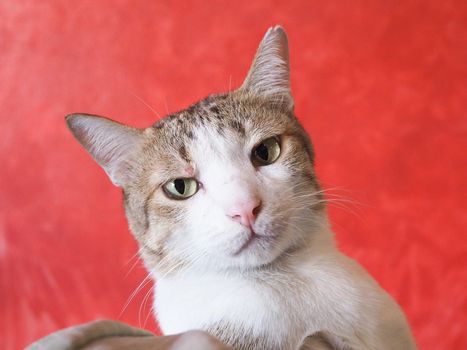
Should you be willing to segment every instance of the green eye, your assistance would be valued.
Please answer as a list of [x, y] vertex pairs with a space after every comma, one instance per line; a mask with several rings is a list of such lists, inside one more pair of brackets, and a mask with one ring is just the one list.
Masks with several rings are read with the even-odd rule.
[[255, 147], [252, 152], [252, 161], [255, 165], [259, 166], [263, 166], [268, 165], [273, 163], [277, 160], [280, 155], [281, 150], [279, 141], [277, 137], [272, 137], [264, 140]]
[[177, 178], [170, 181], [163, 185], [163, 188], [166, 195], [173, 199], [186, 199], [194, 195], [198, 190], [198, 183], [195, 179], [191, 178]]

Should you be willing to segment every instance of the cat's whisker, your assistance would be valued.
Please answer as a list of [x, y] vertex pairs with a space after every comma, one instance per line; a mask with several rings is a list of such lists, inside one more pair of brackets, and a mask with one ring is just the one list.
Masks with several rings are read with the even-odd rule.
[[129, 264], [130, 264], [130, 262], [134, 259], [138, 257], [139, 251], [139, 249], [137, 252], [130, 257], [124, 265], [125, 266]]
[[327, 202], [330, 207], [332, 206], [336, 208], [340, 209], [353, 215], [360, 219], [362, 218], [360, 214], [359, 214], [354, 210], [344, 204], [343, 205], [340, 201], [332, 200], [327, 200]]
[[165, 259], [160, 260], [159, 262], [159, 266], [161, 266], [161, 270], [163, 270], [162, 277], [166, 277], [170, 275], [172, 272], [184, 267], [184, 265], [188, 265], [186, 261], [191, 261], [188, 259], [192, 254], [192, 248], [188, 246], [178, 252], [178, 258], [176, 263], [171, 266], [165, 266], [173, 257], [166, 256]]
[[177, 270], [179, 268], [184, 266], [182, 265], [186, 262], [184, 260], [180, 260], [171, 267], [170, 266], [169, 270], [165, 271], [162, 276], [164, 278], [169, 277], [172, 272]]
[[170, 113], [169, 110], [167, 99], [167, 96], [164, 95], [164, 104], [167, 115], [168, 114]]
[[153, 315], [154, 311], [154, 305], [151, 305], [147, 314], [142, 328], [145, 329], [148, 321], [152, 313]]
[[148, 243], [142, 243], [140, 242], [139, 244], [140, 246], [136, 253], [129, 259], [125, 265], [129, 264], [131, 260], [135, 259], [135, 260], [130, 268], [124, 277], [126, 279], [132, 271], [137, 265], [139, 263], [141, 263], [140, 256], [140, 254], [144, 248], [151, 248], [146, 244]]
[[119, 314], [117, 318], [118, 319], [120, 319], [123, 314], [126, 310], [129, 305], [134, 298], [146, 285], [152, 281], [151, 278], [151, 273], [148, 273], [147, 275], [134, 291], [132, 293], [127, 300], [122, 310]]
[[325, 197], [327, 199], [337, 200], [343, 202], [345, 202], [351, 204], [355, 206], [364, 206], [365, 204], [363, 203], [350, 198], [348, 198], [333, 194], [326, 194]]
[[134, 96], [136, 98], [155, 114], [159, 119], [161, 116], [156, 110], [140, 97], [136, 94], [130, 91], [130, 94]]
[[[340, 199], [340, 200], [348, 202], [354, 204], [358, 205], [362, 205], [362, 203], [356, 201], [345, 197], [340, 196], [335, 194], [325, 193], [324, 198]], [[313, 193], [309, 193], [303, 192], [305, 193], [298, 193], [291, 196], [291, 199], [304, 198], [313, 197], [320, 198], [319, 195], [323, 193], [319, 193], [315, 192]]]
[[136, 253], [135, 257], [138, 257], [135, 260], [132, 265], [127, 272], [124, 277], [124, 279], [126, 279], [138, 264], [142, 262], [139, 260], [138, 253]]
[[152, 294], [152, 288], [150, 288], [146, 293], [139, 307], [138, 312], [138, 321], [139, 327], [143, 327], [142, 324], [142, 322], [141, 315], [145, 308], [147, 303]]
[[[340, 190], [342, 191], [343, 189], [336, 187], [331, 187], [327, 188], [324, 188], [320, 190], [312, 192], [307, 191], [303, 190], [299, 192], [294, 193], [292, 197], [297, 198], [295, 197], [300, 197], [300, 195], [310, 196], [314, 196], [318, 195], [323, 194], [327, 197], [339, 198], [353, 203], [354, 204], [362, 205], [364, 204], [360, 202], [348, 197], [348, 196], [345, 197], [339, 194], [331, 192], [331, 191]], [[298, 187], [302, 188], [301, 187], [300, 185], [301, 184], [297, 185], [292, 188], [293, 190]]]
[[326, 188], [326, 197], [331, 197], [338, 198], [351, 202], [356, 205], [363, 206], [368, 205], [364, 203], [353, 198], [348, 195], [346, 195], [344, 196], [338, 193], [334, 192], [329, 192], [336, 190], [349, 192], [351, 192], [342, 188], [337, 187], [334, 187], [330, 188]]
[[[296, 201], [303, 200], [309, 198], [314, 198], [313, 202], [308, 203], [304, 202], [298, 202], [304, 206], [309, 205], [313, 206], [322, 203], [328, 204], [336, 207], [346, 211], [360, 218], [359, 214], [345, 204], [360, 205], [362, 204], [350, 199], [344, 198], [338, 195], [330, 194], [326, 194], [326, 197], [322, 199], [316, 199], [315, 197], [317, 192], [310, 193], [304, 193], [292, 196], [292, 200]], [[288, 207], [288, 211], [299, 209], [301, 208], [297, 206], [292, 207]]]

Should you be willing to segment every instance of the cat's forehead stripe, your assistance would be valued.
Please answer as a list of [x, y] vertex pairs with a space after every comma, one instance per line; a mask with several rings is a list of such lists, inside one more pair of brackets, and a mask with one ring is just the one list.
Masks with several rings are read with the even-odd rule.
[[190, 163], [190, 158], [187, 150], [185, 144], [182, 144], [179, 149], [179, 153], [181, 158], [188, 163], [189, 161]]
[[229, 123], [230, 128], [237, 132], [242, 136], [246, 135], [245, 134], [245, 126], [238, 120], [231, 120]]
[[219, 112], [219, 107], [216, 105], [214, 105], [210, 107], [209, 110], [213, 113], [214, 113], [220, 120], [221, 116]]
[[[169, 115], [155, 123], [153, 127], [177, 138], [179, 138], [183, 135], [192, 140], [196, 137], [193, 131], [201, 127], [209, 128], [216, 131], [219, 135], [224, 136], [227, 129], [231, 130], [237, 133], [241, 136], [245, 136], [246, 132], [244, 123], [245, 117], [244, 107], [232, 105], [226, 101], [228, 94], [224, 95], [213, 95], [192, 105], [185, 110]], [[181, 155], [187, 154], [182, 150]]]

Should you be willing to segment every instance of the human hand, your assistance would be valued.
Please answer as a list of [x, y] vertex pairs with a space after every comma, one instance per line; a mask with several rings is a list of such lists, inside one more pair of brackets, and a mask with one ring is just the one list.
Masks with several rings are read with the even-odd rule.
[[144, 336], [140, 337], [136, 336], [116, 336], [99, 339], [90, 343], [81, 349], [85, 350], [123, 350], [127, 349], [142, 350], [232, 350], [232, 348], [225, 345], [215, 338], [202, 331], [195, 330], [175, 335], [155, 337], [151, 336]]

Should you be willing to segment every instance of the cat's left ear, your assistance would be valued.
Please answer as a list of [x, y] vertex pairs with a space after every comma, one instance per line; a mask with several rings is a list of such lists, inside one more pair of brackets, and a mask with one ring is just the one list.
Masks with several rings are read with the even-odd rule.
[[287, 35], [282, 27], [277, 26], [268, 30], [258, 48], [253, 62], [247, 76], [240, 89], [246, 91], [268, 98], [283, 105], [288, 109], [293, 109], [293, 100], [290, 87], [290, 79], [289, 56]]

